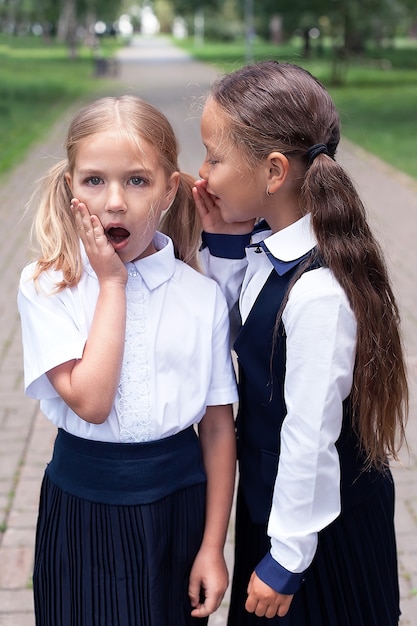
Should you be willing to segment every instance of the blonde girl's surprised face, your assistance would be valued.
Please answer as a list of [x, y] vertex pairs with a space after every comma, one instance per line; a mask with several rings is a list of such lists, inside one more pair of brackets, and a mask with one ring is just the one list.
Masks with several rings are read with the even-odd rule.
[[267, 182], [265, 176], [265, 169], [261, 166], [250, 167], [246, 161], [241, 150], [231, 142], [228, 131], [228, 121], [221, 109], [213, 100], [209, 98], [203, 110], [201, 121], [201, 137], [206, 150], [205, 159], [199, 170], [200, 177], [207, 181], [207, 190], [212, 196], [221, 213], [222, 218], [226, 223], [243, 222], [253, 219], [262, 214], [262, 203], [266, 192]]
[[179, 181], [179, 173], [175, 172], [169, 177], [162, 165], [156, 149], [146, 141], [141, 142], [142, 150], [134, 149], [129, 139], [116, 132], [102, 132], [84, 139], [78, 144], [73, 171], [67, 174], [66, 179], [73, 196], [87, 205], [90, 213], [96, 215], [100, 220], [108, 239], [124, 263], [139, 259], [154, 253], [153, 236], [158, 227], [162, 211], [170, 205], [175, 197]]

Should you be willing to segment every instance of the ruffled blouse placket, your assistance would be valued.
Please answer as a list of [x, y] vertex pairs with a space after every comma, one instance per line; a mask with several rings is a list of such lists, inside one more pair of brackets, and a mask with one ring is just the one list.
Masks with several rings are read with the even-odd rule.
[[142, 278], [135, 265], [131, 262], [128, 269], [128, 280], [126, 288], [127, 306], [126, 331], [123, 362], [121, 376], [117, 394], [116, 405], [120, 429], [120, 441], [124, 443], [150, 441], [154, 435], [151, 417], [151, 395], [149, 354], [149, 349], [147, 337], [147, 292], [144, 287]]

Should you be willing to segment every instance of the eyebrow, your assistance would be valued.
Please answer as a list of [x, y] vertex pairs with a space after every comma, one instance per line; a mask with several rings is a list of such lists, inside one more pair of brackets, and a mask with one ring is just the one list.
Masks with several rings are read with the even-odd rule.
[[[144, 175], [148, 176], [148, 177], [152, 175], [152, 170], [145, 168], [133, 168], [126, 171], [125, 173], [129, 175]], [[84, 175], [98, 175], [102, 173], [102, 169], [98, 167], [94, 168], [88, 167], [90, 168], [79, 168], [78, 170], [79, 174]]]
[[218, 150], [218, 146], [217, 144], [203, 143], [203, 145], [208, 153], [210, 151], [212, 152]]

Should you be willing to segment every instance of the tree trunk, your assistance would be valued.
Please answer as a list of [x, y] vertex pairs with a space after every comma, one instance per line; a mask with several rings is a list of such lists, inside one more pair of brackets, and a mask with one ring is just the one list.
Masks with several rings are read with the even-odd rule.
[[76, 9], [76, 0], [62, 0], [60, 15], [58, 20], [57, 39], [61, 41], [65, 41], [68, 45], [70, 58], [76, 58], [76, 32], [77, 28]]

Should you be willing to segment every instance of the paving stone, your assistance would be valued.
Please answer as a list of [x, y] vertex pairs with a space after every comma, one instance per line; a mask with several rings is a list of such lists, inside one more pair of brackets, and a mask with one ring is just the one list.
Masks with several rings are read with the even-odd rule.
[[0, 590], [15, 589], [24, 589], [28, 587], [32, 576], [33, 560], [33, 540], [27, 544], [29, 545], [9, 547], [7, 544], [2, 545], [0, 557]]
[[20, 614], [30, 613], [33, 609], [33, 596], [31, 588], [25, 588], [26, 589], [8, 590], [0, 589], [0, 625], [3, 626], [2, 617], [3, 614], [9, 614], [13, 613]]

